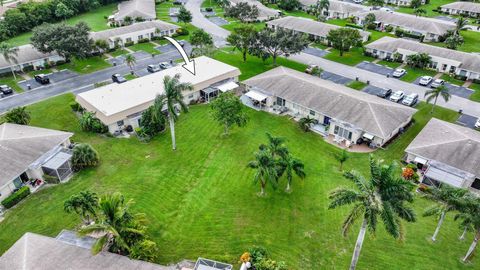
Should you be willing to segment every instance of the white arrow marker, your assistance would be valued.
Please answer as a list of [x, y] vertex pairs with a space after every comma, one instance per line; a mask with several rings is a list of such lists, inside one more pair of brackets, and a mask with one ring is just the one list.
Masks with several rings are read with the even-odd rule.
[[181, 55], [185, 63], [181, 66], [184, 68], [188, 71], [194, 75], [196, 75], [195, 68], [195, 61], [193, 60], [189, 60], [187, 54], [182, 46], [174, 39], [170, 37], [166, 36], [164, 38], [174, 45]]

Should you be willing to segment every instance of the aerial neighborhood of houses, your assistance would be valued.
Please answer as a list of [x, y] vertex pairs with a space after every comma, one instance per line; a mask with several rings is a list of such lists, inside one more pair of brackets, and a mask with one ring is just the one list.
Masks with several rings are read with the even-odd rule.
[[0, 269], [18, 270], [84, 269], [187, 270], [445, 269], [480, 269], [477, 246], [480, 239], [480, 4], [475, 1], [433, 0], [40, 0], [6, 0], [0, 2]]

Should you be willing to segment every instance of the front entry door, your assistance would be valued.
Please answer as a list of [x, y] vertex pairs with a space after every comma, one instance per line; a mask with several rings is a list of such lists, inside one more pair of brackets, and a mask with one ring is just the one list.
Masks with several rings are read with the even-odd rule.
[[324, 116], [323, 123], [325, 125], [329, 125], [330, 123], [331, 118], [330, 118], [326, 116]]

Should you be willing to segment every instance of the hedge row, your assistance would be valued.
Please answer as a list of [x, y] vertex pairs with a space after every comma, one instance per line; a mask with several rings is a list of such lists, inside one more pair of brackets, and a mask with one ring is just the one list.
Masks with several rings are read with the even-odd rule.
[[24, 186], [19, 189], [19, 190], [12, 194], [0, 203], [7, 209], [12, 207], [18, 203], [23, 199], [28, 196], [31, 192], [30, 193], [30, 189], [28, 186]]

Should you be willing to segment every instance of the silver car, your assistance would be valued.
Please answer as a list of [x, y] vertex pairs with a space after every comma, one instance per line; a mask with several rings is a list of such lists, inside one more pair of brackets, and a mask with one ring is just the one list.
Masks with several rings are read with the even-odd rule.
[[398, 102], [397, 103], [404, 97], [405, 93], [402, 91], [398, 91], [394, 92], [390, 97], [389, 100], [394, 102]]
[[408, 106], [412, 106], [416, 104], [418, 100], [418, 94], [414, 93], [413, 93], [404, 97], [403, 101], [402, 99], [402, 104]]
[[406, 70], [404, 69], [395, 69], [393, 73], [392, 74], [393, 77], [397, 78], [401, 77], [406, 74]]
[[438, 79], [434, 80], [430, 86], [432, 88], [437, 88], [445, 84], [445, 81], [441, 79]]
[[420, 79], [419, 84], [423, 86], [426, 86], [432, 82], [433, 78], [430, 76], [422, 76]]

